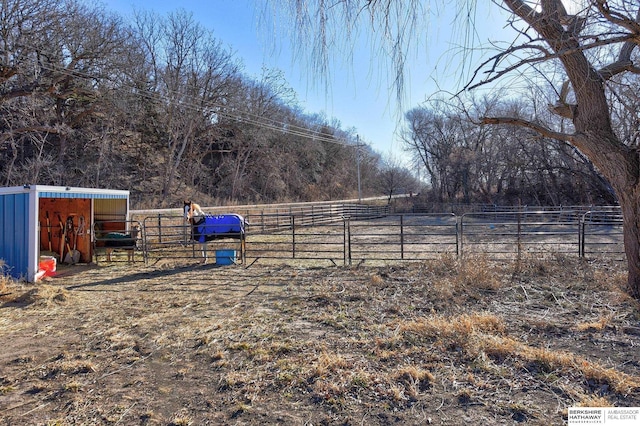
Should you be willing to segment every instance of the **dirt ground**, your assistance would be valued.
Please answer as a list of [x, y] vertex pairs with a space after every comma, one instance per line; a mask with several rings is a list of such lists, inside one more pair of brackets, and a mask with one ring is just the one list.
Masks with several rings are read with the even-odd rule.
[[498, 264], [480, 258], [463, 262], [447, 256], [435, 261], [379, 267], [303, 267], [254, 264], [249, 268], [160, 261], [153, 264], [77, 266], [36, 285], [4, 281], [0, 291], [0, 425], [266, 425], [421, 425], [499, 424], [566, 425], [567, 406], [640, 406], [640, 308], [624, 292], [625, 272], [619, 265], [559, 258], [545, 263], [535, 260]]

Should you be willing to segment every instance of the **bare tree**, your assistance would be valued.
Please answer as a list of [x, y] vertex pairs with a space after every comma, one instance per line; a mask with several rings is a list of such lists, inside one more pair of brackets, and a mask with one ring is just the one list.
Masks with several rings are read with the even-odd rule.
[[[542, 1], [534, 7], [522, 0], [503, 0], [503, 4], [520, 20], [528, 26], [520, 31], [528, 38], [527, 42], [500, 53], [487, 63], [490, 75], [481, 83], [498, 78], [519, 68], [532, 65], [554, 63], [560, 66], [567, 78], [557, 89], [558, 99], [548, 107], [557, 115], [569, 121], [573, 125], [567, 130], [559, 130], [551, 123], [541, 123], [514, 117], [486, 117], [483, 121], [487, 124], [509, 124], [529, 128], [544, 136], [571, 144], [588, 158], [603, 175], [614, 189], [623, 212], [625, 249], [629, 268], [628, 284], [633, 297], [640, 298], [640, 163], [636, 149], [619, 137], [613, 126], [609, 95], [615, 86], [611, 83], [624, 74], [640, 72], [640, 68], [634, 61], [633, 53], [640, 43], [640, 8], [623, 1], [596, 0], [588, 3], [587, 7], [573, 14], [568, 13], [562, 0]], [[498, 68], [501, 60], [510, 55], [525, 58], [505, 68]]]
[[171, 14], [165, 19], [149, 13], [140, 13], [137, 17], [137, 29], [143, 41], [147, 56], [151, 66], [151, 78], [154, 85], [153, 89], [158, 98], [157, 106], [165, 120], [156, 124], [161, 127], [163, 135], [163, 160], [164, 170], [162, 184], [162, 199], [172, 203], [170, 195], [176, 192], [176, 181], [184, 164], [186, 154], [190, 151], [203, 153], [205, 149], [200, 144], [207, 144], [207, 135], [214, 129], [217, 115], [222, 106], [228, 84], [232, 81], [237, 72], [237, 65], [234, 61], [232, 53], [222, 47], [221, 41], [217, 40], [208, 31], [195, 21], [192, 15], [180, 10]]
[[472, 198], [476, 201], [480, 193], [488, 195], [497, 187], [496, 180], [503, 176], [503, 162], [501, 157], [507, 152], [507, 145], [499, 149], [494, 141], [497, 135], [492, 133], [489, 128], [475, 125], [469, 116], [477, 115], [480, 108], [487, 109], [494, 105], [495, 101], [486, 99], [477, 105], [473, 103], [470, 107], [465, 107], [463, 103], [450, 100], [435, 99], [419, 107], [413, 108], [405, 114], [407, 127], [403, 135], [403, 148], [413, 156], [415, 162], [423, 166], [427, 172], [433, 191], [438, 201], [457, 201], [470, 202]]
[[[466, 142], [462, 136], [458, 125], [459, 121], [440, 110], [419, 107], [411, 110], [405, 115], [408, 126], [407, 132], [404, 136], [404, 146], [425, 169], [428, 175], [431, 186], [439, 201], [453, 201], [461, 187], [463, 177], [458, 174], [473, 157], [474, 153], [465, 146]], [[468, 184], [468, 175], [466, 180]]]
[[[22, 177], [58, 184], [67, 183], [72, 178], [67, 165], [76, 156], [72, 151], [81, 152], [85, 140], [74, 132], [105, 112], [101, 105], [101, 86], [103, 82], [108, 85], [110, 70], [115, 69], [118, 59], [127, 48], [126, 37], [118, 19], [100, 9], [88, 7], [73, 0], [63, 2], [46, 0], [7, 0], [0, 7], [0, 95], [0, 106], [3, 110], [4, 123], [0, 127], [0, 141], [10, 141], [13, 153], [20, 150], [22, 158], [29, 158], [26, 175]], [[55, 171], [45, 178], [40, 171], [45, 167]], [[9, 176], [5, 179], [10, 182], [21, 176]], [[55, 154], [55, 165], [49, 161]]]
[[[557, 128], [554, 123], [546, 123], [509, 116], [485, 117], [484, 124], [506, 124], [526, 127], [550, 139], [568, 142], [593, 163], [615, 190], [624, 215], [624, 240], [629, 269], [628, 281], [630, 293], [640, 299], [640, 160], [635, 148], [628, 145], [618, 135], [612, 124], [609, 93], [612, 88], [610, 83], [624, 74], [640, 73], [634, 53], [640, 41], [640, 12], [637, 4], [631, 4], [624, 0], [594, 0], [586, 3], [586, 8], [569, 14], [562, 0], [525, 1], [521, 0], [495, 0], [495, 4], [512, 12], [514, 19], [510, 24], [521, 32], [521, 45], [513, 44], [485, 62], [479, 69], [486, 77], [480, 84], [491, 82], [528, 66], [542, 71], [545, 66], [557, 65], [560, 74], [566, 76], [557, 89], [558, 99], [549, 107], [572, 125], [564, 128]], [[309, 26], [304, 22], [313, 22], [316, 29], [308, 43], [315, 47], [313, 52], [325, 59], [331, 40], [327, 35], [335, 34], [336, 28], [351, 30], [359, 23], [351, 18], [359, 13], [367, 15], [381, 41], [390, 51], [400, 84], [407, 46], [415, 35], [416, 24], [427, 24], [419, 1], [399, 2], [391, 0], [373, 1], [342, 0], [335, 2], [293, 0], [276, 3], [288, 5], [302, 38], [309, 36]], [[471, 1], [466, 7], [473, 8], [477, 4]], [[476, 88], [478, 84], [470, 84], [468, 88]]]
[[433, 100], [406, 113], [407, 126], [403, 134], [404, 148], [427, 172], [435, 200], [443, 202], [475, 202], [517, 204], [556, 205], [607, 200], [607, 192], [599, 176], [581, 154], [568, 144], [544, 137], [529, 129], [521, 127], [491, 126], [478, 126], [479, 117], [499, 114], [519, 117], [528, 116], [544, 116], [546, 109], [540, 112], [532, 111], [531, 106], [536, 100], [521, 99], [500, 101], [492, 97], [464, 103], [455, 99]]
[[400, 160], [392, 155], [390, 154], [383, 158], [383, 166], [380, 172], [379, 180], [381, 188], [388, 197], [389, 204], [394, 194], [404, 194], [417, 192], [418, 184], [416, 179], [413, 175], [410, 170], [403, 166]]

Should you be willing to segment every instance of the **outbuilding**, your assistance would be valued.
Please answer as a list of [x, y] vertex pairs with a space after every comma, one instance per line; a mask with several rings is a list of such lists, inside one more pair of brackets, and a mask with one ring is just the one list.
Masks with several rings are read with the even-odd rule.
[[4, 263], [4, 272], [15, 278], [33, 282], [40, 276], [41, 254], [45, 253], [57, 257], [58, 262], [63, 261], [65, 253], [69, 254], [72, 250], [78, 256], [77, 260], [82, 263], [92, 262], [94, 236], [93, 231], [95, 221], [120, 221], [125, 222], [129, 220], [129, 191], [120, 190], [34, 185], [0, 188], [0, 264]]

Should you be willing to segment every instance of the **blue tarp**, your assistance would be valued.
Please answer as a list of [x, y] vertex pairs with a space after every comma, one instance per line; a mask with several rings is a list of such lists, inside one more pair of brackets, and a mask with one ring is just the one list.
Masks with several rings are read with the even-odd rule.
[[234, 214], [228, 214], [224, 215], [218, 215], [214, 216], [210, 215], [205, 216], [202, 220], [193, 226], [193, 239], [198, 242], [202, 243], [213, 240], [217, 238], [222, 238], [226, 237], [235, 238], [240, 238], [244, 232], [244, 219], [242, 216]]

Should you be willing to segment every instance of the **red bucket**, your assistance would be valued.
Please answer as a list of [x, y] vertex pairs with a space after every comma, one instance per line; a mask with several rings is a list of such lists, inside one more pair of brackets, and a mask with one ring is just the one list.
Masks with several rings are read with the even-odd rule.
[[44, 271], [44, 276], [55, 276], [56, 272], [56, 258], [51, 256], [41, 256], [39, 263], [39, 270]]

